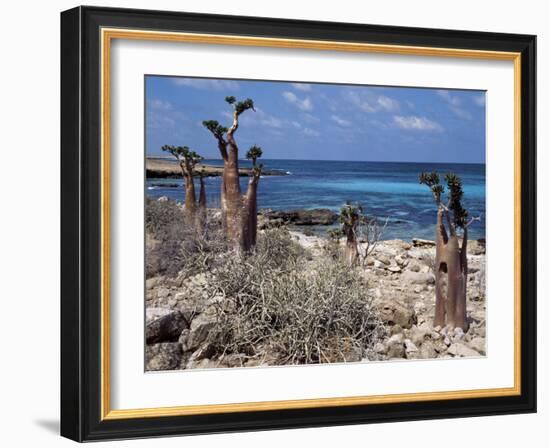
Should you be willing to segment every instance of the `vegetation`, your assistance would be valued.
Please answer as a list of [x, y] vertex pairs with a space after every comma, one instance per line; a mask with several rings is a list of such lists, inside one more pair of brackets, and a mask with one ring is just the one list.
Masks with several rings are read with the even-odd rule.
[[368, 217], [363, 214], [363, 207], [358, 204], [353, 204], [347, 201], [342, 207], [339, 214], [340, 228], [336, 229], [329, 229], [328, 234], [330, 239], [326, 249], [335, 257], [339, 251], [339, 241], [341, 237], [345, 237], [344, 261], [350, 266], [354, 266], [359, 264], [366, 265], [368, 257], [372, 253], [380, 240], [387, 225], [387, 218], [381, 226], [376, 217]]
[[145, 211], [145, 224], [147, 239], [146, 274], [148, 278], [157, 275], [175, 276], [180, 275], [187, 277], [203, 271], [209, 268], [218, 253], [225, 253], [227, 246], [220, 227], [213, 219], [207, 222], [202, 232], [198, 232], [194, 223], [188, 223], [183, 219], [183, 212], [175, 202], [169, 200], [160, 202], [147, 197]]
[[[453, 328], [458, 327], [467, 332], [468, 326], [466, 311], [466, 296], [468, 276], [467, 249], [468, 237], [468, 226], [480, 218], [468, 219], [468, 212], [463, 206], [463, 192], [461, 179], [453, 173], [446, 173], [445, 178], [447, 189], [447, 201], [445, 202], [443, 196], [445, 188], [440, 182], [440, 177], [436, 172], [420, 174], [419, 181], [430, 188], [437, 207], [436, 236], [436, 252], [434, 266], [434, 272], [436, 279], [435, 293], [436, 297], [434, 326], [443, 326], [448, 325]], [[459, 240], [459, 232], [462, 232], [462, 244]]]
[[173, 155], [177, 160], [181, 168], [185, 189], [185, 218], [188, 223], [193, 223], [199, 231], [204, 229], [206, 218], [206, 195], [203, 171], [199, 172], [200, 188], [198, 203], [196, 199], [194, 180], [196, 164], [204, 159], [197, 153], [186, 146], [177, 146], [165, 145], [160, 149]]
[[215, 120], [203, 121], [204, 127], [211, 132], [217, 142], [219, 151], [224, 163], [221, 191], [221, 205], [223, 226], [226, 237], [244, 253], [250, 252], [256, 243], [257, 225], [257, 189], [261, 173], [262, 166], [256, 166], [256, 160], [263, 153], [259, 147], [252, 147], [249, 152], [254, 165], [246, 193], [242, 194], [239, 179], [239, 149], [235, 138], [235, 134], [239, 126], [239, 116], [247, 110], [254, 110], [254, 103], [250, 98], [240, 102], [233, 96], [226, 96], [225, 101], [233, 108], [233, 121], [230, 128], [222, 126]]

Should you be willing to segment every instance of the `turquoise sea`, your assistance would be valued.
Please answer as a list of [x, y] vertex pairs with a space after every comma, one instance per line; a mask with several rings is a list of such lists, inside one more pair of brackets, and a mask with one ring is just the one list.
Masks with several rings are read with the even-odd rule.
[[[301, 208], [327, 208], [338, 211], [343, 203], [349, 201], [362, 204], [367, 215], [389, 220], [383, 239], [398, 238], [408, 240], [414, 237], [433, 239], [436, 210], [431, 193], [427, 187], [418, 183], [418, 174], [423, 171], [436, 171], [443, 175], [450, 170], [462, 177], [464, 187], [464, 203], [471, 216], [482, 216], [481, 222], [475, 222], [469, 229], [472, 238], [485, 238], [485, 164], [363, 162], [288, 160], [274, 160], [264, 159], [265, 169], [284, 171], [287, 176], [264, 176], [259, 183], [258, 209], [287, 210]], [[146, 179], [146, 194], [151, 197], [167, 196], [178, 201], [184, 201], [184, 190], [180, 179]], [[220, 178], [206, 178], [207, 198], [210, 206], [219, 206]], [[205, 160], [207, 164], [222, 165], [222, 160]], [[241, 161], [241, 167], [251, 166], [248, 161]], [[241, 178], [242, 186], [246, 188], [247, 178]], [[325, 232], [325, 228], [315, 230]]]

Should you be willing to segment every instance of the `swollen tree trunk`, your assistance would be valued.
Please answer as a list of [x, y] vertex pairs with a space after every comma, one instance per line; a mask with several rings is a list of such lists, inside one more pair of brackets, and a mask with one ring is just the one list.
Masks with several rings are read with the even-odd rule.
[[436, 252], [434, 268], [435, 280], [435, 311], [434, 326], [445, 326], [446, 320], [446, 315], [444, 291], [444, 275], [447, 271], [446, 256], [446, 246], [448, 239], [447, 233], [443, 221], [443, 209], [439, 207], [437, 216], [436, 233]]
[[[443, 326], [447, 325], [453, 328], [460, 327], [463, 331], [467, 331], [466, 304], [467, 264], [467, 230], [465, 226], [462, 247], [453, 224], [447, 219], [450, 233], [448, 237], [443, 220], [444, 210], [439, 206], [436, 228], [436, 253], [434, 271], [436, 281], [435, 288], [436, 301], [435, 306], [434, 326]], [[444, 291], [445, 275], [447, 276], [446, 291]]]
[[344, 253], [345, 260], [348, 265], [351, 266], [355, 265], [359, 259], [359, 255], [358, 244], [356, 234], [358, 222], [356, 217], [352, 217], [350, 222], [344, 224], [343, 229], [346, 236], [346, 243]]
[[238, 148], [233, 135], [238, 127], [238, 118], [236, 113], [234, 113], [234, 121], [233, 125], [227, 134], [228, 140], [226, 156], [224, 159], [224, 166], [221, 189], [221, 207], [223, 224], [227, 238], [237, 242], [241, 239], [242, 227], [242, 218], [243, 198], [241, 192], [239, 175]]
[[238, 153], [238, 147], [233, 135], [238, 128], [238, 114], [235, 110], [233, 117], [233, 124], [227, 133], [227, 144], [220, 142], [219, 146], [224, 162], [221, 190], [221, 206], [223, 227], [227, 238], [236, 243], [242, 252], [249, 252], [256, 243], [257, 223], [257, 188], [260, 176], [259, 171], [255, 172], [248, 185], [247, 193], [243, 195], [241, 191], [239, 174]]
[[243, 199], [242, 218], [242, 228], [240, 246], [242, 250], [246, 252], [251, 250], [256, 245], [257, 229], [257, 188], [259, 180], [259, 173], [255, 173], [251, 179], [249, 180], [247, 192]]
[[460, 264], [460, 249], [457, 234], [451, 234], [446, 249], [446, 257], [448, 273], [447, 288], [447, 297], [446, 306], [447, 322], [452, 328], [456, 327], [456, 305], [462, 289], [461, 287]]
[[198, 231], [202, 233], [204, 231], [206, 224], [207, 213], [206, 204], [206, 196], [204, 176], [201, 173], [200, 178], [200, 185], [199, 200], [196, 209], [195, 224]]
[[468, 327], [466, 308], [467, 286], [468, 275], [467, 252], [468, 231], [466, 225], [464, 229], [462, 245], [460, 251], [460, 290], [456, 300], [455, 321], [455, 326], [460, 327], [466, 332]]
[[180, 165], [181, 167], [184, 180], [185, 192], [185, 199], [184, 212], [186, 221], [191, 223], [195, 220], [196, 198], [195, 189], [193, 177], [193, 172], [191, 167], [188, 161], [181, 161]]

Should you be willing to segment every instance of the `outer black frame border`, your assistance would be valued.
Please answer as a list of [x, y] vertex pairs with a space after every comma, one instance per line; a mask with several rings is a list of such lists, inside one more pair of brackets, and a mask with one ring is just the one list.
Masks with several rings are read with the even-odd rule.
[[[78, 7], [61, 13], [61, 419], [61, 435], [77, 441], [81, 441], [305, 427], [536, 412], [536, 68], [536, 36], [524, 35], [293, 20], [92, 7]], [[115, 420], [100, 420], [100, 310], [101, 306], [100, 263], [100, 99], [100, 27], [155, 30], [372, 43], [517, 52], [521, 53], [521, 311], [521, 395], [517, 396], [318, 408]]]

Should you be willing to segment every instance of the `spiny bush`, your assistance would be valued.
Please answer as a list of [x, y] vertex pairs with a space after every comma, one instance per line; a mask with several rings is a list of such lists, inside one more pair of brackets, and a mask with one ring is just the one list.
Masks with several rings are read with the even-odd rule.
[[265, 246], [286, 240], [283, 234], [277, 232], [261, 236], [256, 252], [250, 256], [229, 258], [217, 268], [209, 287], [210, 294], [224, 299], [218, 301], [217, 311], [219, 323], [211, 341], [215, 346], [218, 353], [243, 353], [250, 357], [261, 357], [267, 353], [277, 358], [277, 364], [298, 364], [357, 361], [365, 357], [365, 353], [386, 332], [373, 307], [366, 283], [355, 269], [351, 269], [340, 261], [323, 258], [306, 265], [305, 258], [293, 253], [293, 242], [285, 246], [288, 251], [279, 253], [275, 262], [267, 261], [260, 242], [263, 238]]
[[174, 276], [181, 272], [186, 277], [206, 270], [214, 260], [216, 256], [226, 250], [226, 244], [218, 224], [213, 220], [207, 224], [207, 227], [203, 233], [197, 233], [196, 229], [185, 222], [182, 209], [173, 201], [168, 200], [163, 202], [147, 198], [145, 216], [145, 227], [147, 235], [146, 266], [146, 274], [148, 278], [157, 275]]

